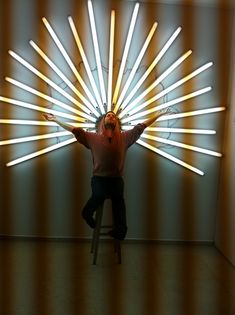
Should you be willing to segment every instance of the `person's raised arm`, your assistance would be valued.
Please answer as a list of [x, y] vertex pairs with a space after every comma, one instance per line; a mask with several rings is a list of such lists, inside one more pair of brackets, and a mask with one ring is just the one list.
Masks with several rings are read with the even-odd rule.
[[56, 123], [64, 129], [68, 131], [72, 132], [72, 131], [74, 127], [57, 119], [54, 115], [50, 114], [43, 114], [43, 116], [46, 120], [55, 122]]
[[145, 119], [144, 123], [146, 126], [146, 128], [153, 124], [158, 118], [166, 114], [166, 112], [158, 112], [156, 113], [146, 120]]

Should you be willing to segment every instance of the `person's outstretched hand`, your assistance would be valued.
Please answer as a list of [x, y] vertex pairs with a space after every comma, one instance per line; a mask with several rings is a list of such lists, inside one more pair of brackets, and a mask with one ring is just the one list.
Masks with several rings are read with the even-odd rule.
[[43, 116], [46, 120], [51, 121], [55, 121], [56, 119], [56, 117], [52, 114], [43, 114]]

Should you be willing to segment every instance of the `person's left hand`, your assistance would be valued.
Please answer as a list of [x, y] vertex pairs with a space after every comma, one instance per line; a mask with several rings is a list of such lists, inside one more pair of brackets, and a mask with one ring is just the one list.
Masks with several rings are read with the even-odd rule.
[[43, 114], [43, 116], [46, 120], [51, 121], [55, 121], [56, 119], [56, 117], [52, 114]]

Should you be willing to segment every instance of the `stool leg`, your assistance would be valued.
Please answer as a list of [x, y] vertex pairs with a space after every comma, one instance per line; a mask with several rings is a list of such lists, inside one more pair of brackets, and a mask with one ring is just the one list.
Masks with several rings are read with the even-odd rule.
[[[96, 238], [97, 228], [97, 222], [96, 225], [96, 226], [93, 231], [92, 236], [91, 251], [89, 252], [93, 253], [94, 251], [95, 242]], [[96, 210], [95, 217], [95, 221], [96, 223], [97, 221], [97, 212]]]
[[[120, 240], [116, 239], [114, 239], [114, 250], [116, 254], [117, 252], [118, 262], [120, 265], [121, 263], [121, 247]], [[113, 222], [112, 223], [114, 229], [114, 213], [112, 209], [112, 220]]]
[[120, 241], [115, 239], [114, 242], [114, 249], [116, 254], [117, 252], [118, 262], [120, 265], [121, 263], [121, 246]]
[[93, 238], [92, 243], [92, 252], [94, 252], [93, 257], [93, 264], [95, 265], [97, 260], [98, 248], [99, 244], [99, 240], [101, 225], [102, 218], [103, 212], [103, 205], [99, 207], [96, 212], [96, 226], [94, 230]]

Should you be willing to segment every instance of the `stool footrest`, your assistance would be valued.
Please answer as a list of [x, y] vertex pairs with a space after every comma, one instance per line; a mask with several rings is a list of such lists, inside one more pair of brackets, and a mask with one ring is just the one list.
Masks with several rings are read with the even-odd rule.
[[101, 232], [98, 234], [101, 236], [109, 236], [109, 233]]
[[104, 225], [100, 226], [100, 228], [112, 228], [114, 226], [110, 225]]

